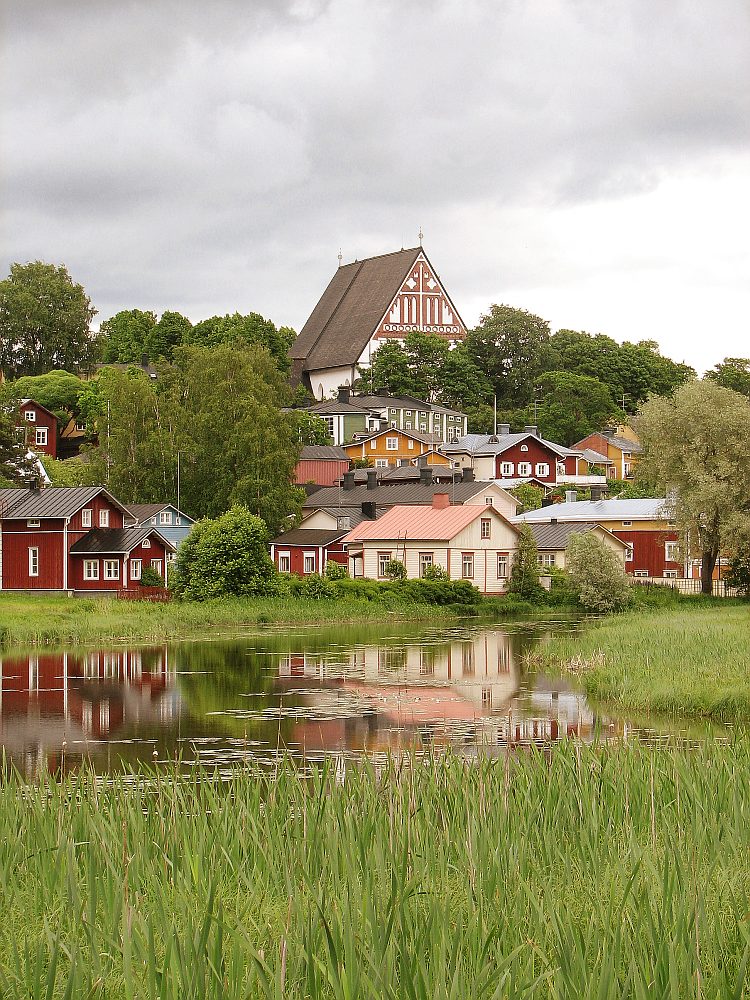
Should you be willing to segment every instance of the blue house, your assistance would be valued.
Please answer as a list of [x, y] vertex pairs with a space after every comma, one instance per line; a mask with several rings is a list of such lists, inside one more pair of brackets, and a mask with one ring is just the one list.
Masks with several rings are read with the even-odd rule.
[[178, 548], [189, 532], [196, 520], [179, 511], [175, 505], [168, 503], [151, 503], [147, 504], [130, 504], [126, 507], [137, 521], [138, 526], [153, 526], [157, 527], [161, 535]]

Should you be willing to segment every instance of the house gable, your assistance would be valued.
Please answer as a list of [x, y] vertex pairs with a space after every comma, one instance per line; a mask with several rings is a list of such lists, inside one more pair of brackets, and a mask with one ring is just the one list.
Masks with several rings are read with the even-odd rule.
[[376, 340], [395, 338], [403, 339], [410, 332], [422, 332], [436, 335], [452, 341], [463, 339], [467, 332], [462, 320], [446, 291], [423, 252], [420, 252], [404, 281], [391, 301], [373, 335]]

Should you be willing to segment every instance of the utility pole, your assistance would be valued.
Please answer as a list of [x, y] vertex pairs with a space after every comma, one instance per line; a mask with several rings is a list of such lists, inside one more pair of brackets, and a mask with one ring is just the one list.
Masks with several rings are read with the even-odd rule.
[[177, 457], [177, 501], [176, 505], [179, 512], [180, 509], [180, 456], [181, 454], [178, 450]]

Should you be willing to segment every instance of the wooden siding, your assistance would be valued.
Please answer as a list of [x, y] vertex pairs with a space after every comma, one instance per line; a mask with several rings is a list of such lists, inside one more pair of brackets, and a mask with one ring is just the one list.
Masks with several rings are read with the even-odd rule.
[[680, 579], [684, 576], [684, 566], [682, 562], [665, 560], [665, 542], [678, 540], [678, 535], [676, 531], [647, 529], [643, 530], [635, 527], [626, 529], [618, 528], [612, 529], [614, 534], [623, 541], [633, 546], [633, 560], [625, 562], [626, 573], [633, 574], [636, 570], [647, 571], [649, 576], [662, 577], [665, 570], [676, 570]]
[[311, 572], [318, 573], [322, 575], [325, 569], [325, 565], [328, 560], [346, 566], [348, 562], [348, 555], [339, 541], [335, 543], [322, 547], [322, 562], [320, 547], [309, 545], [286, 545], [282, 544], [274, 546], [274, 563], [279, 569], [279, 555], [288, 553], [290, 557], [290, 573], [300, 576], [310, 575], [304, 571], [305, 555], [314, 557], [314, 568]]
[[[21, 522], [23, 526], [21, 530], [15, 532], [11, 526], [20, 522], [7, 522], [2, 527], [2, 589], [7, 590], [62, 590], [64, 586], [64, 551], [62, 531], [47, 531], [36, 529], [28, 529], [25, 522]], [[36, 577], [29, 576], [29, 547], [37, 547], [39, 551], [39, 571]]]
[[[24, 437], [27, 447], [38, 453], [47, 455], [53, 458], [57, 458], [57, 419], [33, 401], [19, 405], [18, 425], [24, 428]], [[43, 445], [36, 444], [35, 428], [47, 428], [47, 444]], [[24, 417], [25, 412], [32, 410], [35, 414], [35, 421], [29, 421]]]
[[301, 485], [311, 482], [323, 486], [333, 486], [349, 468], [349, 460], [311, 460], [305, 459], [298, 462], [295, 468], [295, 483]]
[[[528, 475], [550, 484], [557, 483], [557, 454], [543, 444], [540, 440], [530, 436], [524, 441], [514, 445], [495, 457], [495, 465], [494, 478], [511, 478], [522, 477], [518, 468], [520, 463], [530, 463], [531, 469]], [[513, 471], [503, 475], [502, 470], [502, 465], [509, 462], [513, 464]], [[547, 464], [548, 470], [546, 474], [537, 473], [536, 468], [539, 463]], [[569, 473], [575, 474], [575, 464]], [[528, 450], [522, 451], [525, 446]]]

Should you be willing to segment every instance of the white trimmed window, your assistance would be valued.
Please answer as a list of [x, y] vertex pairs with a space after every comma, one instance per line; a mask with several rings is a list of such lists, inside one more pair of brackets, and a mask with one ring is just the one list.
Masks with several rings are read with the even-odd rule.
[[37, 427], [35, 430], [35, 444], [38, 446], [46, 446], [48, 443], [48, 429], [45, 427]]
[[99, 526], [104, 528], [109, 527], [109, 509], [102, 509], [99, 513]]
[[387, 568], [389, 563], [392, 559], [392, 554], [390, 551], [386, 552], [380, 551], [382, 552], [378, 552], [378, 578], [385, 578], [387, 575]]
[[491, 539], [491, 525], [492, 523], [490, 518], [480, 518], [480, 537], [483, 539]]
[[412, 425], [411, 421], [406, 421], [405, 425], [405, 429], [409, 430], [412, 429]]
[[282, 573], [291, 573], [291, 559], [290, 552], [278, 552], [278, 570]]
[[508, 575], [508, 553], [498, 553], [497, 558], [497, 575], [499, 579], [505, 579]]
[[536, 475], [541, 477], [549, 475], [549, 463], [537, 463], [535, 471], [536, 471]]
[[527, 444], [522, 444], [520, 448], [521, 452], [528, 452], [529, 449]]
[[625, 552], [625, 562], [632, 562], [634, 558], [634, 550], [633, 545], [627, 545]]
[[40, 528], [40, 520], [36, 519], [34, 520], [27, 520], [27, 528]]
[[386, 450], [393, 451], [398, 450], [398, 437], [386, 437]]
[[514, 464], [511, 462], [502, 462], [501, 465], [501, 472], [502, 476], [507, 477], [513, 476], [514, 470]]
[[544, 567], [551, 567], [555, 566], [556, 560], [556, 553], [540, 553], [537, 558], [539, 566]]
[[414, 446], [414, 442], [412, 439], [408, 439], [408, 448], [409, 450], [413, 450]]
[[304, 553], [303, 570], [304, 574], [311, 574], [315, 572], [315, 553]]
[[526, 462], [518, 463], [518, 476], [530, 476], [532, 467], [530, 463]]
[[377, 440], [375, 439], [371, 439], [370, 444], [370, 446], [371, 450], [375, 450], [377, 447]]
[[86, 528], [90, 528], [92, 525], [92, 509], [87, 509], [81, 510], [81, 521], [82, 527]]
[[28, 552], [28, 572], [30, 577], [39, 577], [39, 547], [29, 547]]
[[490, 496], [491, 497], [486, 497], [485, 496], [484, 501], [487, 506], [494, 506], [494, 498]]
[[159, 515], [159, 525], [172, 525], [172, 515], [171, 511], [162, 511]]
[[376, 458], [375, 461], [375, 468], [388, 468], [389, 464], [388, 459], [384, 458]]
[[99, 580], [99, 560], [84, 560], [83, 569], [83, 574], [84, 580]]
[[635, 570], [633, 576], [641, 578], [647, 578], [649, 574], [647, 570]]
[[427, 568], [432, 566], [434, 562], [434, 552], [420, 552], [419, 557], [420, 577], [424, 577], [425, 572]]
[[141, 546], [142, 548], [146, 549], [151, 547], [151, 542], [149, 538], [147, 538], [142, 541]]
[[677, 561], [677, 553], [678, 543], [675, 541], [667, 541], [665, 544], [665, 561], [669, 562], [673, 562]]
[[678, 576], [678, 571], [674, 569], [665, 569], [663, 573], [663, 578], [676, 579]]
[[131, 581], [138, 581], [141, 579], [142, 569], [142, 559], [130, 559], [130, 577]]
[[161, 576], [162, 574], [162, 559], [152, 559], [150, 564], [152, 569]]
[[120, 567], [119, 560], [115, 559], [104, 559], [104, 580], [119, 580], [120, 576]]
[[632, 520], [623, 520], [622, 522], [622, 526], [623, 528], [632, 526]]
[[27, 422], [36, 422], [36, 415], [35, 411], [31, 410], [26, 410], [24, 413], [24, 417]]
[[474, 579], [474, 553], [464, 552], [462, 555], [462, 579]]

